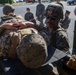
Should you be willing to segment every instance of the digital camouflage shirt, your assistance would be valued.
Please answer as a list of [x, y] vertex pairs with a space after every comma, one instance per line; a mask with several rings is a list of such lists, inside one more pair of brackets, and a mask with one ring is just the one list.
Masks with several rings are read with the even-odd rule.
[[69, 42], [67, 34], [65, 30], [59, 26], [55, 28], [54, 28], [51, 33], [50, 44], [51, 45], [56, 48], [65, 52], [69, 51], [70, 46], [69, 48]]
[[[8, 30], [6, 31], [7, 30], [1, 27], [0, 27], [0, 57], [9, 57], [9, 56], [13, 56], [14, 57], [16, 56], [16, 52], [15, 49], [16, 47], [15, 46], [17, 45], [15, 43], [13, 48], [13, 44], [12, 44], [11, 38], [10, 39], [11, 35], [13, 35], [13, 33], [17, 35], [18, 33], [17, 31], [10, 31], [10, 30]], [[16, 15], [8, 15], [1, 17], [1, 25], [2, 23], [18, 22], [18, 21], [23, 21], [23, 18], [21, 16], [16, 16]], [[16, 37], [15, 38], [12, 38], [12, 39], [14, 39], [15, 42], [18, 42], [16, 40], [17, 40]], [[12, 33], [12, 32], [14, 32]], [[12, 34], [10, 35], [10, 34]], [[12, 52], [12, 51], [14, 51]], [[13, 54], [13, 55], [12, 55]]]
[[50, 31], [46, 30], [43, 30], [39, 32], [44, 38], [48, 46], [49, 45], [50, 45], [56, 48], [65, 52], [68, 52], [70, 47], [69, 46], [69, 42], [67, 34], [65, 30], [59, 26]]

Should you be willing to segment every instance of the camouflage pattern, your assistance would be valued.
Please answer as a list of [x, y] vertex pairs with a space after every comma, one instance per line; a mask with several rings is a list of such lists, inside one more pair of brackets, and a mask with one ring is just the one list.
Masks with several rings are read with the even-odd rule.
[[25, 35], [34, 34], [38, 34], [38, 31], [36, 29], [32, 28], [24, 28], [26, 29], [21, 29], [17, 31], [21, 36], [21, 38]]
[[[9, 30], [5, 30], [5, 32], [1, 35], [0, 40], [0, 57], [4, 57], [9, 58], [13, 57], [14, 59], [18, 54], [18, 57], [26, 67], [31, 68], [37, 68], [42, 66], [45, 62], [48, 54], [47, 53], [47, 46], [45, 41], [42, 36], [38, 34], [37, 30], [36, 30], [32, 28], [24, 28], [26, 29], [15, 30], [17, 31]], [[25, 22], [21, 17], [17, 17], [16, 15], [10, 13], [14, 11], [13, 7], [10, 6], [12, 5], [5, 5], [3, 9], [3, 13], [7, 16], [4, 16], [0, 19], [2, 19], [2, 23], [6, 23], [17, 22], [23, 22], [21, 21]], [[5, 9], [6, 7], [7, 9], [7, 10]]]
[[8, 35], [5, 35], [1, 37], [0, 40], [0, 57], [7, 57], [8, 56], [8, 52], [10, 49], [11, 44], [12, 44], [10, 39]]
[[[16, 56], [16, 47], [17, 47], [17, 45], [19, 44], [19, 41], [21, 41], [20, 39], [25, 35], [28, 35], [33, 33], [39, 33], [34, 29], [33, 28], [21, 29], [21, 30], [17, 30], [15, 31], [15, 30], [5, 30], [4, 33], [1, 35], [1, 37], [0, 37], [0, 57], [5, 57], [8, 58], [8, 57], [15, 57]], [[19, 39], [19, 40], [18, 39]], [[18, 40], [18, 41], [17, 40]], [[16, 43], [17, 43], [17, 44]]]
[[19, 15], [17, 16], [18, 15], [8, 14], [10, 15], [2, 16], [1, 19], [1, 23], [5, 23], [16, 22], [25, 21], [23, 17]]
[[39, 32], [42, 37], [43, 35], [43, 37], [45, 40], [47, 45], [50, 45], [54, 47], [67, 53], [69, 53], [69, 49], [70, 49], [68, 37], [67, 33], [63, 28], [62, 29], [60, 25], [59, 25], [55, 27], [56, 28], [50, 31], [51, 30], [43, 30]]
[[20, 59], [25, 66], [29, 68], [37, 68], [42, 66], [45, 62], [48, 54], [47, 53], [47, 47], [45, 41], [41, 35], [37, 34], [29, 34], [31, 35], [27, 35], [23, 36], [21, 41], [17, 48], [17, 54]]
[[[16, 57], [16, 48], [18, 44], [18, 41], [17, 41], [19, 38], [17, 34], [18, 34], [16, 31], [8, 30], [6, 31], [1, 35], [0, 40], [0, 57], [7, 58], [9, 57], [12, 58]], [[15, 43], [12, 42], [13, 40], [14, 42]]]
[[65, 14], [64, 19], [61, 19], [60, 22], [61, 27], [65, 28], [63, 29], [68, 29], [69, 25], [71, 21], [70, 16], [69, 18], [70, 12], [71, 11], [66, 10]]
[[51, 45], [56, 48], [65, 52], [68, 52], [70, 48], [69, 46], [69, 42], [67, 34], [65, 30], [59, 26], [60, 27], [58, 27], [51, 32], [50, 45]]
[[43, 37], [46, 42], [47, 46], [50, 44], [50, 31], [49, 31], [45, 29], [46, 30], [43, 30], [39, 31], [40, 35]]
[[[17, 31], [9, 30], [3, 29], [5, 28], [0, 27], [0, 57], [7, 57], [5, 58], [11, 57], [15, 57], [16, 55], [16, 48], [18, 44], [17, 43], [19, 38], [18, 33]], [[14, 12], [14, 7], [12, 5], [8, 4], [3, 7], [3, 12], [5, 15], [6, 16], [2, 16], [1, 19], [1, 23], [5, 23], [16, 22], [24, 21], [23, 17], [21, 16], [17, 16], [11, 13], [13, 10]], [[14, 45], [13, 43], [14, 40]], [[7, 16], [7, 14], [8, 14], [8, 15]]]
[[[58, 4], [52, 4], [48, 5], [48, 7], [46, 9], [45, 15], [48, 16], [50, 16], [50, 19], [51, 17], [52, 16], [56, 18], [57, 19], [62, 19], [63, 17], [63, 11], [62, 6], [61, 6]], [[50, 14], [51, 14], [51, 15], [50, 15]]]
[[25, 9], [27, 10], [27, 13], [25, 13], [24, 17], [26, 21], [28, 21], [32, 22], [36, 24], [36, 21], [35, 21], [33, 13], [31, 12], [29, 8]]
[[15, 9], [12, 5], [8, 4], [6, 4], [3, 8], [3, 14], [8, 15], [9, 11], [10, 12], [12, 13]]
[[0, 36], [4, 33], [5, 29], [1, 27], [0, 28]]
[[[47, 46], [45, 41], [42, 36], [38, 34], [37, 30], [32, 28], [24, 28], [26, 29], [15, 30], [17, 31], [10, 30], [6, 30], [2, 35], [0, 38], [0, 57], [7, 58], [15, 58], [18, 54], [18, 57], [26, 67], [33, 68], [37, 68], [44, 64], [48, 55], [47, 52]], [[17, 52], [16, 50], [17, 47]]]
[[[47, 26], [49, 30], [47, 31], [52, 30], [50, 36], [50, 45], [51, 45], [56, 48], [64, 51], [65, 52], [67, 52], [69, 49], [70, 48], [69, 45], [68, 37], [66, 31], [62, 28], [61, 27], [58, 23], [59, 23], [60, 19], [64, 18], [63, 17], [63, 11], [62, 6], [61, 6], [58, 4], [52, 4], [48, 5], [48, 7], [46, 9], [46, 21], [47, 25], [45, 26]], [[55, 21], [56, 19], [56, 23]], [[49, 17], [49, 18], [48, 19], [48, 17]]]

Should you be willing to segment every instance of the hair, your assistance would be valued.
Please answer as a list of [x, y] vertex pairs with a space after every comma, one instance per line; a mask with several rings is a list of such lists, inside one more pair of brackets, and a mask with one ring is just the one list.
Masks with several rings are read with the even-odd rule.
[[27, 11], [30, 11], [30, 8], [26, 8]]

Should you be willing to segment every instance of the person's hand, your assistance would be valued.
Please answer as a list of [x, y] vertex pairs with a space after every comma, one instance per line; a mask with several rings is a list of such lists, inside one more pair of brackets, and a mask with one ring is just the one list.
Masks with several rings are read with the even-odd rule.
[[33, 22], [32, 22], [26, 21], [28, 22], [19, 22], [20, 27], [18, 28], [21, 29], [25, 28], [30, 27], [34, 28], [35, 26]]
[[16, 49], [21, 39], [21, 35], [20, 37], [19, 34], [16, 32], [10, 32], [9, 34], [11, 41], [12, 45], [10, 46], [9, 55], [7, 56], [14, 58], [16, 57]]
[[13, 46], [16, 47], [17, 47], [17, 44], [18, 46], [20, 39], [21, 41], [21, 38], [17, 32], [10, 32], [9, 36], [10, 36], [12, 43]]
[[76, 55], [72, 55], [72, 57], [70, 57], [70, 58], [66, 65], [68, 67], [71, 69], [76, 70]]
[[9, 31], [9, 29], [16, 30], [18, 29], [14, 26], [13, 27], [13, 23], [3, 23], [2, 26], [4, 29], [8, 29]]
[[3, 23], [2, 26], [4, 29], [13, 30], [21, 29], [25, 28], [30, 27], [34, 28], [35, 26], [33, 22], [25, 21], [27, 22], [22, 22], [10, 23]]

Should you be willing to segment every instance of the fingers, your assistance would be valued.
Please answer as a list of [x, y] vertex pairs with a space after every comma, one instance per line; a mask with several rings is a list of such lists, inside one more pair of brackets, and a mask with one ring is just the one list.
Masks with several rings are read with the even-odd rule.
[[27, 28], [27, 26], [26, 25], [22, 25], [18, 28], [20, 29]]
[[28, 24], [34, 25], [34, 23], [32, 22], [27, 21], [25, 22], [26, 26]]
[[20, 29], [26, 28], [29, 27], [34, 27], [35, 26], [33, 22], [29, 22], [27, 21], [25, 22], [19, 24], [21, 24], [19, 28]]
[[3, 23], [2, 26], [8, 26], [6, 25], [11, 26], [14, 24], [12, 23]]
[[12, 30], [17, 30], [18, 28], [11, 26], [13, 27], [6, 28]]
[[11, 33], [10, 37], [11, 35], [12, 45], [17, 46], [19, 43], [19, 34], [15, 32]]
[[67, 66], [72, 69], [76, 70], [76, 56], [72, 56], [67, 63]]
[[36, 25], [32, 22], [27, 22], [24, 24], [28, 27], [34, 27]]
[[25, 28], [30, 27], [34, 28], [35, 26], [33, 22], [25, 21], [27, 22], [23, 22], [11, 23], [6, 23], [2, 24], [2, 27], [5, 29], [10, 29], [14, 30], [21, 29]]
[[19, 23], [15, 23], [17, 22], [13, 23], [13, 26], [19, 26]]
[[13, 23], [5, 23], [3, 25], [2, 23], [2, 27], [5, 29], [11, 30], [9, 29], [17, 30], [17, 28], [13, 26]]

